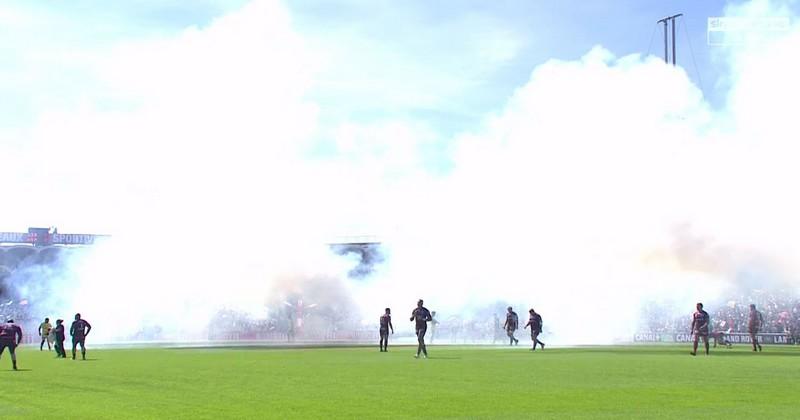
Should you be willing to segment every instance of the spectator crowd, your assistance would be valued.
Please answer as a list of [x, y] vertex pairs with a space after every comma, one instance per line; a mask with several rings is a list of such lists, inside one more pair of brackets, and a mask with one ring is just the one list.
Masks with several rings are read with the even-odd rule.
[[[793, 294], [780, 291], [770, 292], [757, 290], [747, 293], [740, 293], [717, 302], [706, 302], [705, 310], [710, 314], [713, 330], [731, 333], [748, 333], [749, 305], [754, 303], [765, 319], [760, 332], [786, 334], [796, 338], [800, 338], [800, 298]], [[681, 315], [674, 315], [679, 312], [671, 305], [651, 303], [643, 308], [641, 332], [663, 334], [687, 332], [691, 323], [691, 310]]]

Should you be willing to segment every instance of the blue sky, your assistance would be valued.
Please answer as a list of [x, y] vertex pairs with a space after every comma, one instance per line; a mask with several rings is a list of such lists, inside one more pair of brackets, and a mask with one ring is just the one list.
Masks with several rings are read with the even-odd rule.
[[[319, 6], [329, 2], [312, 2], [294, 6], [297, 25], [305, 32], [324, 38], [332, 32], [355, 32], [361, 37], [378, 40], [383, 48], [399, 52], [417, 70], [439, 75], [444, 80], [449, 73], [455, 78], [463, 77], [471, 82], [468, 88], [451, 93], [450, 100], [432, 107], [408, 105], [394, 108], [371, 102], [369, 97], [356, 96], [353, 102], [358, 115], [374, 113], [406, 113], [429, 122], [447, 134], [473, 128], [483, 114], [500, 107], [517, 88], [525, 84], [534, 68], [550, 59], [573, 60], [585, 54], [595, 45], [602, 45], [618, 55], [650, 52], [659, 55], [661, 51], [661, 27], [654, 33], [656, 18], [679, 11], [687, 14], [679, 33], [679, 59], [694, 80], [703, 80], [703, 87], [712, 102], [720, 101], [724, 92], [716, 88], [717, 73], [705, 44], [706, 17], [721, 15], [724, 3], [720, 1], [688, 1], [674, 2], [669, 6], [657, 1], [636, 1], [590, 2], [573, 0], [556, 2], [534, 1], [500, 1], [487, 3], [479, 1], [403, 2], [403, 7], [398, 7], [396, 2], [344, 2], [337, 6]], [[482, 37], [510, 44], [507, 58], [494, 61], [485, 60], [471, 48]], [[685, 27], [690, 36], [699, 72], [695, 69], [687, 45]]]
[[[524, 84], [533, 68], [549, 59], [576, 59], [595, 45], [602, 45], [618, 55], [642, 53], [662, 54], [661, 31], [654, 22], [664, 15], [680, 12], [685, 14], [678, 31], [678, 59], [695, 82], [702, 80], [702, 89], [712, 103], [717, 104], [724, 98], [725, 87], [719, 85], [720, 72], [706, 43], [706, 18], [721, 15], [726, 2], [718, 0], [665, 2], [624, 0], [600, 2], [575, 1], [409, 1], [403, 2], [346, 0], [330, 1], [311, 0], [287, 2], [296, 31], [324, 45], [339, 44], [343, 58], [356, 59], [364, 52], [367, 60], [389, 57], [403, 64], [396, 70], [364, 64], [329, 74], [321, 89], [311, 92], [323, 107], [322, 119], [354, 118], [366, 120], [403, 116], [425, 121], [448, 135], [470, 128], [485, 112], [496, 109], [520, 86]], [[15, 52], [0, 60], [0, 70], [12, 74], [26, 64], [19, 62], [23, 51], [40, 51], [44, 56], [55, 51], [101, 49], [115, 43], [175, 34], [191, 26], [204, 27], [217, 17], [242, 7], [245, 1], [170, 1], [112, 2], [87, 0], [72, 2], [6, 2], [3, 9], [22, 13], [34, 22], [25, 27], [0, 29], [2, 49]], [[431, 103], [413, 98], [389, 98], [359, 89], [357, 80], [376, 76], [368, 71], [389, 71], [388, 81], [402, 83], [407, 78], [412, 87], [429, 73], [431, 86], [422, 86], [441, 98]], [[68, 104], [71, 97], [79, 97], [89, 81], [70, 78], [70, 71], [81, 72], [68, 66], [63, 70], [39, 70], [25, 79], [35, 87], [46, 87]], [[40, 107], [35, 95], [26, 95], [12, 79], [2, 84], [4, 124], [24, 119]], [[482, 41], [489, 42], [483, 48], [496, 48], [501, 56], [487, 57], [474, 48]], [[689, 33], [697, 68], [692, 60], [685, 30]]]
[[[514, 94], [529, 84], [533, 70], [550, 60], [578, 60], [599, 44], [618, 57], [633, 54], [662, 55], [661, 29], [655, 22], [666, 14], [684, 13], [678, 29], [678, 62], [713, 107], [724, 106], [730, 67], [718, 51], [705, 45], [707, 17], [723, 15], [730, 4], [720, 0], [642, 1], [451, 1], [316, 0], [283, 2], [264, 0], [261, 9], [241, 0], [107, 2], [96, 0], [74, 1], [6, 1], [0, 8], [0, 141], [16, 158], [26, 177], [37, 178], [25, 160], [59, 148], [73, 160], [94, 158], [76, 147], [83, 140], [87, 148], [108, 147], [109, 153], [137, 146], [99, 129], [89, 141], [84, 124], [128, 132], [148, 120], [150, 131], [179, 133], [150, 139], [156, 155], [167, 144], [180, 157], [188, 120], [200, 135], [214, 133], [201, 118], [223, 98], [239, 106], [224, 106], [213, 112], [226, 112], [231, 124], [245, 123], [238, 130], [257, 132], [275, 142], [292, 142], [294, 133], [302, 130], [306, 156], [322, 161], [340, 159], [354, 166], [382, 167], [387, 178], [411, 177], [420, 166], [436, 174], [447, 174], [453, 167], [455, 145], [465, 136], [482, 131], [493, 116], [504, 114]], [[58, 191], [91, 194], [84, 178], [72, 185], [73, 168], [67, 166]], [[120, 178], [136, 183], [136, 194], [155, 188], [109, 162]], [[18, 189], [57, 188], [47, 179], [14, 184]], [[259, 117], [291, 123], [281, 132], [260, 125]], [[255, 92], [271, 95], [276, 103], [264, 104]], [[250, 102], [265, 107], [253, 118]], [[292, 109], [290, 118], [280, 113], [283, 104]], [[160, 120], [151, 120], [154, 108], [162, 111]], [[208, 144], [227, 141], [219, 136], [207, 139]], [[145, 157], [155, 154], [142, 147], [138, 150]], [[208, 146], [209, 159], [218, 151]], [[77, 120], [73, 127], [58, 125]], [[242, 144], [241, 151], [258, 145]]]

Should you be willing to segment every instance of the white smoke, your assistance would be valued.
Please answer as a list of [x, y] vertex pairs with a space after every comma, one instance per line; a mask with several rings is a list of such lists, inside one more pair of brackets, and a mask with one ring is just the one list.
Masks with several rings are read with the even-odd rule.
[[[396, 305], [424, 295], [431, 304], [451, 312], [479, 303], [500, 300], [525, 303], [542, 312], [554, 340], [569, 343], [599, 343], [632, 336], [642, 304], [651, 300], [680, 305], [684, 313], [690, 313], [696, 301], [713, 301], [741, 287], [797, 287], [797, 247], [792, 245], [800, 226], [796, 217], [800, 204], [789, 192], [799, 173], [794, 161], [799, 147], [790, 139], [793, 132], [791, 99], [800, 93], [792, 75], [800, 69], [800, 63], [792, 57], [800, 36], [796, 24], [790, 31], [759, 40], [749, 48], [718, 51], [731, 72], [729, 99], [721, 109], [712, 109], [682, 68], [668, 67], [655, 57], [617, 56], [599, 46], [577, 61], [551, 61], [535, 69], [529, 82], [517, 91], [504, 110], [487, 119], [484, 131], [459, 138], [453, 173], [410, 201], [403, 211], [406, 229], [392, 258], [385, 278], [366, 293], [371, 301], [383, 294], [397, 296]], [[760, 16], [786, 12], [760, 1], [729, 12], [733, 15]], [[751, 269], [768, 273], [755, 284], [745, 284], [740, 274]]]
[[[799, 178], [791, 101], [800, 94], [800, 63], [794, 57], [800, 36], [799, 27], [760, 41], [757, 47], [719, 51], [730, 85], [728, 100], [719, 110], [711, 107], [681, 67], [674, 68], [653, 57], [617, 56], [599, 45], [575, 61], [550, 61], [537, 67], [502, 109], [486, 117], [481, 129], [451, 139], [452, 169], [443, 174], [426, 171], [424, 148], [434, 135], [423, 124], [401, 120], [365, 125], [349, 121], [335, 122], [333, 130], [318, 121], [319, 106], [309, 99], [319, 76], [330, 70], [293, 28], [288, 11], [275, 1], [257, 1], [204, 27], [186, 29], [180, 35], [120, 45], [89, 56], [95, 89], [72, 108], [44, 111], [30, 128], [1, 132], [5, 172], [3, 188], [9, 196], [31, 197], [26, 208], [5, 207], [5, 220], [45, 220], [71, 229], [114, 234], [113, 240], [70, 262], [54, 311], [83, 313], [103, 340], [127, 337], [145, 325], [162, 325], [175, 337], [198, 338], [219, 306], [237, 307], [256, 314], [264, 311], [285, 278], [345, 277], [350, 263], [330, 255], [324, 243], [337, 234], [381, 234], [388, 258], [368, 282], [352, 281], [347, 285], [367, 320], [391, 306], [401, 320], [419, 297], [443, 316], [476, 310], [499, 301], [514, 303], [521, 316], [530, 305], [542, 313], [553, 340], [564, 343], [601, 343], [632, 334], [642, 302], [655, 299], [679, 303], [690, 311], [695, 301], [712, 300], [737, 283], [736, 272], [752, 264], [763, 264], [788, 284], [796, 285], [800, 203], [792, 194], [792, 181]], [[739, 16], [788, 12], [766, 2], [757, 1], [728, 12]], [[331, 135], [336, 141], [336, 155], [313, 154], [317, 138]]]

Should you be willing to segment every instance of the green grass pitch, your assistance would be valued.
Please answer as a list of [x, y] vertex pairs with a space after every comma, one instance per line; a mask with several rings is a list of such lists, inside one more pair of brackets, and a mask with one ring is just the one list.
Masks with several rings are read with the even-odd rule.
[[229, 418], [563, 418], [799, 418], [800, 410], [800, 348], [767, 346], [762, 354], [753, 354], [743, 344], [733, 349], [715, 349], [710, 357], [688, 355], [688, 346], [649, 346], [549, 349], [532, 353], [524, 348], [430, 347], [430, 360], [414, 360], [412, 347], [395, 347], [382, 354], [375, 348], [273, 349], [165, 349], [161, 348], [90, 350], [88, 361], [56, 360], [51, 353], [24, 347], [18, 355], [21, 371], [13, 372], [7, 353], [0, 360], [0, 417], [37, 419], [162, 418], [210, 419]]

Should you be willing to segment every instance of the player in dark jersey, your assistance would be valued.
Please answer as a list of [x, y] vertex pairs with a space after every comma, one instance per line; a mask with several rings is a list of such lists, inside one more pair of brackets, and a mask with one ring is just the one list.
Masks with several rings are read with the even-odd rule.
[[14, 323], [13, 319], [9, 319], [6, 324], [0, 324], [0, 358], [7, 347], [11, 356], [13, 370], [17, 370], [16, 348], [22, 340], [22, 331], [20, 327]]
[[542, 329], [542, 318], [532, 307], [529, 311], [529, 315], [530, 314], [528, 323], [526, 324], [524, 328], [531, 327], [531, 338], [533, 342], [533, 346], [531, 350], [535, 352], [537, 344], [541, 345], [541, 349], [544, 350], [545, 344], [537, 339], [541, 333]]
[[753, 348], [754, 352], [758, 351], [762, 351], [762, 346], [758, 341], [758, 337], [757, 335], [763, 325], [764, 321], [763, 317], [761, 312], [757, 310], [755, 304], [750, 304], [750, 310], [748, 324], [748, 330]]
[[507, 309], [507, 315], [506, 320], [503, 326], [510, 340], [509, 345], [517, 345], [519, 340], [514, 337], [514, 333], [518, 328], [518, 323], [519, 323], [517, 314], [513, 310], [510, 305]]
[[418, 349], [415, 358], [419, 358], [421, 352], [426, 359], [427, 357], [427, 351], [424, 339], [427, 329], [427, 322], [431, 321], [432, 319], [431, 313], [423, 305], [423, 300], [420, 299], [417, 304], [417, 308], [413, 310], [409, 321], [415, 321], [416, 334], [418, 339]]
[[75, 315], [75, 320], [72, 324], [70, 330], [70, 334], [72, 337], [72, 359], [76, 360], [76, 348], [80, 343], [82, 358], [84, 361], [86, 358], [85, 339], [91, 330], [91, 325], [86, 320], [82, 319], [79, 313]]
[[692, 356], [696, 355], [698, 345], [700, 338], [703, 338], [705, 349], [707, 356], [709, 353], [709, 338], [708, 340], [710, 318], [709, 314], [703, 310], [703, 303], [696, 303], [696, 310], [693, 315], [693, 319], [691, 327], [693, 335], [693, 351], [691, 352]]
[[55, 334], [55, 349], [57, 353], [57, 357], [62, 358], [66, 358], [66, 354], [64, 345], [65, 337], [65, 329], [62, 318], [56, 321]]
[[391, 320], [391, 312], [390, 308], [386, 308], [384, 314], [380, 318], [380, 351], [384, 352], [388, 351], [388, 344], [389, 330], [393, 335], [393, 326]]

